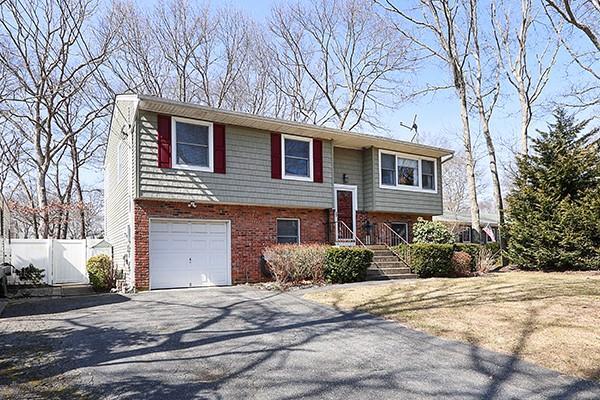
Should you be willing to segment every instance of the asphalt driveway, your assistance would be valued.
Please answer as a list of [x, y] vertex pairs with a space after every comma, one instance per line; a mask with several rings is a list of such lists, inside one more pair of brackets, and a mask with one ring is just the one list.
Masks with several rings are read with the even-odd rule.
[[296, 399], [300, 398], [365, 399], [453, 398], [459, 399], [508, 398], [600, 398], [600, 384], [568, 377], [509, 357], [464, 344], [442, 340], [366, 314], [345, 313], [303, 300], [293, 295], [269, 292], [241, 286], [226, 288], [161, 291], [128, 296], [108, 295], [29, 302], [7, 306], [0, 322], [0, 398], [183, 399]]

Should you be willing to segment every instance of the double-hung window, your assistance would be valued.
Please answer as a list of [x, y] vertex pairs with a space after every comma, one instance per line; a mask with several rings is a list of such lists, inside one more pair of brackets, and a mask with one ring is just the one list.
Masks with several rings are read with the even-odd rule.
[[430, 190], [435, 190], [435, 165], [434, 161], [428, 160], [421, 160], [421, 164], [422, 170], [421, 174], [422, 178], [422, 185], [423, 189]]
[[213, 125], [209, 122], [173, 117], [172, 120], [172, 131], [173, 155], [174, 165], [177, 167], [213, 172]]
[[285, 219], [277, 219], [277, 243], [282, 244], [296, 244], [300, 243], [300, 223], [299, 219]]
[[419, 161], [417, 160], [397, 157], [398, 172], [398, 180], [397, 184], [401, 185], [417, 187], [419, 186]]
[[382, 153], [381, 158], [381, 179], [383, 185], [388, 185], [395, 186], [396, 178], [396, 159], [395, 155]]
[[436, 192], [437, 188], [436, 179], [437, 175], [436, 166], [437, 161], [433, 159], [427, 159], [416, 156], [380, 151], [379, 157], [380, 161], [380, 187], [384, 188]]
[[312, 180], [312, 165], [313, 161], [312, 146], [312, 140], [313, 139], [286, 135], [282, 135], [282, 150], [283, 148], [282, 161], [283, 177], [287, 179], [306, 180]]
[[471, 229], [470, 227], [466, 227], [462, 232], [462, 242], [466, 243], [470, 243], [471, 241]]

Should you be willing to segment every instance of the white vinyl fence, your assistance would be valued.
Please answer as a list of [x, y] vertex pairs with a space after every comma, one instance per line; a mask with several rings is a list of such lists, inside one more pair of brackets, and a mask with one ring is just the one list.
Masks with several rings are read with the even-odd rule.
[[89, 257], [102, 253], [112, 256], [110, 248], [97, 249], [93, 247], [100, 240], [67, 240], [45, 239], [11, 239], [11, 263], [17, 268], [21, 268], [31, 264], [45, 271], [44, 281], [50, 285], [73, 283], [89, 283], [86, 268], [86, 263]]

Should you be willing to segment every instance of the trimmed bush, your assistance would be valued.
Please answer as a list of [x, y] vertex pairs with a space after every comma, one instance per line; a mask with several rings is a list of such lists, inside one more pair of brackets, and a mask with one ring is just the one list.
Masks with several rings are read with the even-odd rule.
[[90, 283], [96, 291], [107, 291], [113, 288], [116, 282], [116, 273], [111, 259], [108, 255], [102, 254], [89, 258], [86, 265]]
[[411, 245], [411, 258], [410, 262], [415, 273], [422, 277], [445, 277], [452, 276], [453, 271], [452, 264], [452, 258], [455, 247], [451, 244], [434, 244], [416, 243]]
[[413, 239], [414, 243], [425, 243], [446, 244], [450, 244], [454, 243], [454, 236], [444, 224], [440, 222], [428, 221], [419, 218], [418, 222], [413, 225]]
[[477, 269], [477, 262], [480, 252], [482, 245], [478, 244], [462, 243], [456, 243], [454, 247], [456, 252], [465, 252], [471, 256], [471, 264], [470, 264], [472, 273]]
[[373, 257], [373, 252], [365, 248], [355, 247], [332, 247], [327, 250], [324, 274], [327, 281], [333, 283], [346, 283], [362, 281], [366, 280], [366, 275], [367, 269], [371, 262]]
[[281, 244], [264, 248], [263, 253], [267, 266], [276, 282], [282, 286], [291, 285], [304, 281], [323, 282], [323, 273], [325, 262], [325, 256], [328, 246], [315, 244], [298, 245], [294, 244]]
[[471, 275], [472, 269], [472, 259], [473, 259], [469, 253], [463, 251], [459, 251], [453, 253], [451, 260], [453, 276], [458, 277], [466, 277]]

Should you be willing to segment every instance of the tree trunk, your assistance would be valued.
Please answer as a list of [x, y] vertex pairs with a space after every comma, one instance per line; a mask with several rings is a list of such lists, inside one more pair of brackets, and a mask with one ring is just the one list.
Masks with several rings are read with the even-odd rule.
[[477, 197], [474, 162], [472, 148], [470, 133], [470, 128], [467, 103], [466, 89], [464, 84], [455, 86], [459, 97], [461, 109], [461, 118], [463, 126], [463, 142], [465, 150], [465, 156], [467, 175], [467, 182], [469, 191], [471, 219], [471, 225], [477, 234], [475, 242], [479, 242], [481, 238], [481, 228], [479, 208]]
[[82, 187], [81, 187], [79, 171], [80, 165], [80, 154], [77, 147], [77, 142], [74, 134], [69, 141], [70, 143], [70, 147], [72, 163], [73, 167], [72, 182], [74, 184], [77, 195], [79, 205], [80, 231], [80, 239], [86, 239], [86, 228], [85, 213], [83, 193]]
[[503, 201], [500, 183], [495, 150], [489, 127], [489, 121], [484, 112], [480, 107], [479, 109], [480, 116], [482, 123], [482, 128], [486, 142], [490, 166], [490, 173], [491, 171], [493, 189], [496, 206], [498, 211], [499, 223], [500, 228], [504, 223], [504, 216]]
[[527, 99], [526, 88], [521, 86], [523, 86], [521, 81], [520, 83], [519, 94], [521, 113], [521, 124], [520, 147], [520, 151], [523, 156], [528, 156], [528, 131], [531, 120], [532, 114], [530, 101]]
[[79, 177], [79, 172], [77, 168], [75, 175], [75, 189], [77, 193], [79, 205], [80, 229], [80, 239], [86, 239], [86, 229], [85, 211], [83, 193], [80, 182]]
[[38, 209], [41, 210], [41, 218], [43, 224], [41, 228], [41, 239], [47, 239], [49, 235], [49, 228], [50, 222], [48, 208], [48, 202], [46, 184], [45, 180], [46, 176], [46, 173], [43, 168], [38, 168], [38, 173], [36, 185], [37, 187], [37, 191]]

